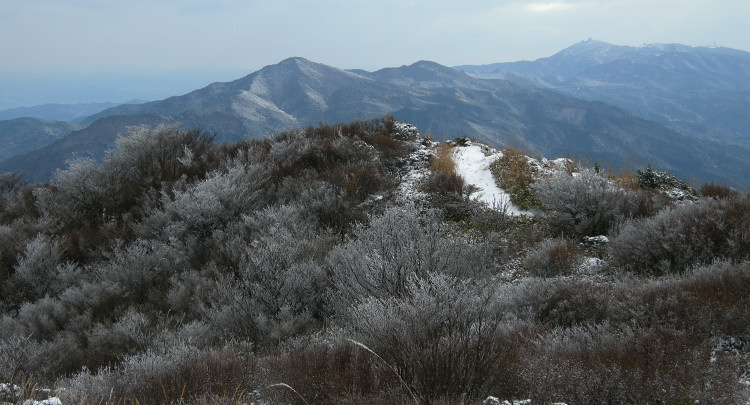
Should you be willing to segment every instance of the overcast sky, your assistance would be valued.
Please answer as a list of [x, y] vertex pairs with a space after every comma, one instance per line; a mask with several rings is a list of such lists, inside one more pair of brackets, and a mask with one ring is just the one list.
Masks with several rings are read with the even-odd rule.
[[[718, 45], [750, 51], [750, 0], [498, 0], [494, 1], [396, 0], [317, 0], [311, 1], [259, 0], [0, 0], [0, 71], [7, 79], [0, 82], [0, 92], [11, 93], [36, 74], [39, 82], [60, 80], [58, 76], [70, 75], [69, 87], [81, 80], [120, 76], [138, 94], [135, 76], [156, 78], [165, 87], [168, 81], [180, 82], [182, 76], [208, 82], [232, 80], [293, 55], [338, 67], [372, 70], [408, 64], [425, 58], [448, 66], [537, 59], [589, 38], [617, 44], [637, 46], [646, 43], [680, 43], [690, 45]], [[71, 72], [83, 72], [81, 79]], [[18, 79], [9, 85], [9, 77]]]

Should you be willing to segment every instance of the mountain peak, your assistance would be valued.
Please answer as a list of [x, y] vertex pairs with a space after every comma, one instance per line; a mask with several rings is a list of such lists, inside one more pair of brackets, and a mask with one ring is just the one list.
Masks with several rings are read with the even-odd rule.
[[421, 60], [416, 62], [411, 65], [408, 66], [412, 67], [423, 68], [435, 70], [437, 70], [448, 69], [453, 70], [449, 68], [432, 61], [426, 60]]
[[594, 40], [590, 38], [588, 39], [574, 44], [564, 49], [553, 56], [560, 55], [570, 56], [575, 55], [589, 55], [593, 54], [598, 55], [605, 55], [616, 51], [618, 52], [629, 47], [620, 46], [601, 41]]
[[421, 60], [410, 65], [406, 65], [396, 68], [385, 68], [372, 73], [372, 77], [392, 84], [403, 85], [424, 89], [454, 87], [472, 88], [476, 86], [475, 79], [458, 70], [444, 66], [435, 62], [425, 60]]
[[293, 57], [290, 57], [283, 60], [276, 64], [280, 66], [285, 65], [297, 64], [295, 65], [311, 65], [316, 64], [305, 58], [297, 56]]
[[351, 75], [355, 76], [356, 74], [334, 67], [325, 64], [314, 62], [302, 57], [290, 57], [274, 65], [270, 65], [263, 68], [260, 72], [294, 72], [301, 73], [303, 76], [319, 78], [333, 74], [337, 75], [342, 73], [348, 76]]
[[301, 57], [290, 57], [274, 65], [266, 66], [266, 68], [278, 68], [291, 69], [314, 70], [319, 70], [319, 68], [324, 67], [329, 68], [328, 66], [321, 64], [313, 62], [305, 58]]

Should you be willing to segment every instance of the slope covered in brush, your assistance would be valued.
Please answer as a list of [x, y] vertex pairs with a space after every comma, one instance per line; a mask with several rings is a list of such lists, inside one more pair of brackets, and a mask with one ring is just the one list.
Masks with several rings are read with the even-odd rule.
[[620, 175], [533, 158], [507, 149], [487, 169], [496, 174], [496, 184], [516, 201], [527, 202], [529, 215], [514, 215], [476, 200], [480, 184], [461, 175], [461, 156], [478, 151], [488, 158], [496, 153], [474, 141], [434, 144], [410, 125], [385, 117], [376, 120], [294, 129], [258, 140], [219, 144], [208, 133], [164, 127], [135, 127], [102, 162], [77, 160], [46, 184], [25, 185], [0, 177], [0, 381], [53, 388], [64, 403], [137, 402], [232, 403], [261, 399], [272, 402], [349, 403], [480, 401], [491, 395], [503, 399], [528, 398], [534, 403], [742, 402], [748, 395], [745, 379], [750, 331], [750, 269], [746, 234], [750, 231], [750, 196], [710, 183], [697, 192], [686, 187], [680, 200], [672, 191], [683, 184], [656, 170]]

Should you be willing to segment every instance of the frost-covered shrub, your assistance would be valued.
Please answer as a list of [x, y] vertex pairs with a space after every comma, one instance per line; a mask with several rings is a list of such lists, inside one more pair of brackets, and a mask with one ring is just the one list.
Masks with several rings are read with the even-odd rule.
[[351, 326], [358, 340], [379, 355], [396, 369], [411, 389], [426, 402], [443, 396], [452, 397], [464, 394], [471, 398], [486, 395], [483, 385], [501, 364], [496, 363], [498, 355], [508, 348], [513, 347], [520, 325], [514, 321], [505, 324], [502, 319], [503, 314], [496, 310], [492, 293], [472, 283], [443, 274], [430, 273], [422, 278], [410, 278], [401, 297], [378, 298], [372, 297], [362, 299], [350, 312]]
[[70, 227], [94, 226], [101, 222], [106, 199], [116, 195], [113, 189], [121, 183], [115, 178], [107, 175], [112, 174], [107, 172], [92, 159], [79, 159], [71, 162], [66, 170], [58, 170], [50, 183], [50, 187], [39, 187], [34, 190], [37, 206], [41, 214], [55, 218]]
[[[6, 338], [0, 337], [0, 380], [9, 382], [22, 381], [26, 370], [26, 364], [32, 353], [28, 353], [32, 347], [32, 343], [29, 337], [18, 335]], [[10, 322], [6, 322], [0, 321], [0, 326], [8, 327]]]
[[162, 182], [175, 180], [183, 175], [190, 177], [205, 173], [208, 168], [204, 162], [208, 156], [214, 136], [203, 132], [198, 129], [188, 130], [181, 130], [176, 126], [160, 125], [154, 128], [142, 125], [128, 128], [126, 135], [119, 137], [116, 141], [116, 148], [107, 155], [104, 165], [111, 170], [121, 173], [123, 180], [142, 183], [146, 185], [157, 186]]
[[121, 305], [127, 305], [131, 303], [159, 305], [165, 297], [169, 279], [175, 273], [189, 270], [184, 252], [173, 246], [157, 240], [138, 239], [130, 244], [116, 247], [108, 256], [106, 262], [92, 266], [94, 280], [104, 283], [109, 282], [117, 285], [123, 295]]
[[0, 333], [0, 380], [22, 384], [29, 382], [48, 384], [52, 382], [60, 375], [76, 371], [80, 366], [84, 356], [81, 343], [74, 332], [65, 331], [56, 333], [50, 340], [39, 341], [37, 336], [31, 336], [16, 322], [7, 319], [0, 319], [0, 327], [13, 329], [2, 331], [14, 334], [5, 338]]
[[[66, 242], [62, 239], [42, 234], [38, 235], [27, 243], [23, 252], [18, 259], [13, 274], [6, 287], [8, 295], [20, 297], [27, 299], [37, 299], [50, 292], [50, 287], [61, 288], [55, 284], [59, 282], [58, 277], [58, 272], [65, 272], [64, 265], [64, 254]], [[59, 266], [63, 267], [58, 270]]]
[[72, 307], [61, 300], [49, 297], [45, 297], [37, 301], [24, 303], [19, 310], [18, 319], [24, 327], [25, 331], [33, 338], [37, 340], [52, 339], [58, 332], [71, 327], [73, 323], [78, 323], [79, 326], [84, 327], [90, 323], [87, 314], [80, 313], [77, 309]]
[[359, 298], [365, 296], [385, 297], [403, 295], [408, 281], [413, 277], [424, 277], [430, 272], [464, 276], [479, 274], [485, 271], [487, 257], [480, 253], [485, 246], [471, 242], [442, 223], [438, 212], [432, 211], [421, 213], [415, 206], [388, 208], [383, 214], [372, 219], [370, 223], [357, 226], [354, 230], [351, 240], [334, 248], [328, 257], [327, 262], [337, 294], [334, 303], [337, 308], [344, 310]]
[[535, 183], [532, 187], [541, 202], [547, 210], [546, 217], [550, 224], [560, 233], [577, 237], [601, 235], [607, 234], [621, 212], [621, 208], [624, 197], [624, 193], [613, 185], [609, 180], [592, 169], [586, 169], [572, 175], [558, 171], [551, 177]]
[[112, 361], [119, 359], [124, 355], [147, 349], [152, 342], [158, 329], [144, 314], [139, 312], [133, 308], [129, 308], [125, 313], [111, 325], [106, 325], [102, 323], [97, 323], [94, 327], [87, 331], [86, 335], [89, 346], [98, 350], [106, 348], [107, 353]]
[[340, 234], [347, 233], [355, 222], [362, 222], [367, 220], [366, 212], [358, 202], [348, 198], [344, 190], [336, 187], [327, 182], [302, 178], [287, 178], [280, 185], [277, 194], [279, 204], [292, 204], [304, 208], [312, 218], [316, 219], [320, 226]]
[[229, 344], [219, 347], [201, 350], [185, 341], [177, 341], [167, 346], [156, 347], [140, 354], [128, 356], [118, 365], [100, 369], [95, 372], [85, 369], [77, 374], [58, 383], [62, 386], [61, 399], [66, 403], [97, 403], [113, 399], [136, 399], [141, 403], [155, 403], [177, 401], [199, 401], [214, 397], [220, 398], [229, 396], [232, 403], [242, 400], [248, 389], [256, 386], [260, 371], [255, 360], [246, 348], [238, 344]]
[[613, 238], [610, 247], [610, 254], [613, 264], [637, 273], [658, 275], [683, 272], [692, 265], [709, 263], [717, 259], [729, 259], [742, 260], [747, 258], [750, 254], [750, 198], [746, 197], [740, 199], [720, 200], [704, 199], [694, 203], [686, 203], [671, 209], [666, 209], [653, 217], [630, 221], [621, 228], [617, 236]]
[[174, 127], [160, 126], [156, 128], [141, 126], [130, 128], [126, 136], [118, 138], [116, 150], [109, 151], [101, 165], [89, 157], [72, 161], [67, 169], [57, 171], [49, 186], [33, 189], [41, 213], [58, 219], [63, 225], [73, 228], [97, 226], [110, 221], [121, 220], [123, 215], [136, 205], [147, 187], [160, 188], [163, 182], [173, 182], [181, 176], [191, 178], [206, 171], [207, 167], [203, 164], [198, 164], [198, 160], [203, 159], [209, 150], [213, 137], [196, 130], [182, 131]]
[[164, 234], [182, 239], [192, 236], [200, 240], [207, 238], [213, 230], [221, 227], [247, 213], [262, 206], [265, 202], [263, 194], [267, 185], [268, 174], [262, 165], [241, 166], [237, 165], [229, 168], [226, 172], [220, 171], [210, 173], [204, 180], [188, 185], [183, 189], [175, 189], [173, 195], [163, 194], [163, 208], [145, 221], [162, 225]]
[[[232, 271], [219, 277], [211, 284], [188, 277], [173, 279], [176, 288], [170, 297], [174, 299], [194, 301], [196, 296], [208, 303], [205, 315], [210, 321], [223, 331], [250, 339], [260, 346], [278, 342], [287, 338], [318, 327], [324, 318], [325, 291], [328, 287], [328, 278], [321, 263], [336, 239], [332, 234], [318, 228], [317, 218], [303, 206], [295, 204], [275, 205], [243, 217], [243, 221], [224, 232], [216, 234], [217, 244], [221, 246], [217, 255]], [[215, 296], [205, 293], [204, 287], [214, 288], [219, 291]]]
[[576, 243], [566, 239], [559, 238], [555, 239], [547, 239], [534, 249], [528, 253], [524, 262], [524, 266], [531, 275], [543, 277], [552, 277], [562, 275], [566, 275], [572, 273], [581, 262], [581, 255]]
[[24, 184], [20, 181], [23, 177], [23, 172], [6, 172], [4, 173], [0, 173], [0, 199], [2, 199], [9, 193], [17, 189]]

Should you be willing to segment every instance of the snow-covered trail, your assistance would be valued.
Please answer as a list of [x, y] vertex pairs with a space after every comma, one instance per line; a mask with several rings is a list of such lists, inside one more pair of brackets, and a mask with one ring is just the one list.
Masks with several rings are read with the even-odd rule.
[[519, 209], [510, 202], [510, 196], [503, 190], [498, 187], [492, 174], [489, 167], [491, 163], [502, 156], [502, 153], [498, 151], [486, 156], [480, 145], [471, 145], [463, 147], [455, 147], [453, 150], [453, 158], [456, 169], [456, 173], [463, 177], [466, 183], [476, 186], [480, 190], [473, 194], [474, 199], [484, 202], [490, 207], [495, 207], [499, 209], [505, 208], [507, 213], [513, 215], [529, 214]]

